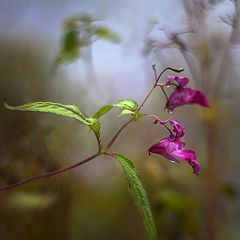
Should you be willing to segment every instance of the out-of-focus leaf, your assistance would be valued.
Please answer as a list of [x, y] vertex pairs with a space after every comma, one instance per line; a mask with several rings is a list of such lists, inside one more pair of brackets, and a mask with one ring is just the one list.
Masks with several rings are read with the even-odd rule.
[[93, 17], [86, 13], [83, 13], [78, 16], [76, 18], [80, 21], [87, 24], [90, 24], [96, 20], [93, 18]]
[[163, 204], [164, 208], [167, 208], [176, 211], [186, 211], [187, 209], [194, 208], [196, 204], [196, 202], [192, 198], [185, 196], [182, 195], [175, 191], [171, 189], [165, 189], [161, 191], [159, 198], [160, 202]]
[[44, 208], [52, 204], [55, 200], [55, 196], [50, 194], [34, 193], [20, 191], [13, 193], [10, 197], [10, 202], [12, 206], [21, 209], [35, 209]]
[[92, 26], [90, 30], [93, 35], [94, 35], [99, 39], [101, 39], [114, 42], [117, 43], [120, 41], [120, 37], [119, 39], [118, 35], [108, 28], [103, 26]]
[[68, 31], [74, 29], [76, 29], [77, 30], [82, 24], [91, 26], [90, 25], [95, 21], [97, 20], [93, 18], [93, 17], [88, 14], [84, 13], [80, 13], [72, 17], [70, 17], [65, 21], [63, 25], [63, 29], [64, 31]]
[[55, 63], [54, 68], [59, 65], [63, 63], [71, 63], [77, 60], [81, 57], [82, 52], [82, 48], [86, 47], [92, 44], [91, 39], [93, 36], [97, 39], [100, 39], [115, 42], [119, 42], [119, 38], [116, 33], [104, 26], [100, 26], [93, 23], [98, 20], [94, 18], [88, 14], [82, 13], [72, 17], [68, 18], [63, 25], [63, 33], [61, 47]]
[[71, 29], [71, 30], [64, 32], [64, 34], [62, 40], [62, 44], [60, 52], [57, 58], [57, 61], [60, 62], [70, 63], [73, 62], [79, 58], [80, 58], [81, 54], [81, 47], [84, 47], [85, 44], [84, 41], [79, 38], [79, 34], [80, 34], [79, 30], [75, 29]]
[[147, 196], [146, 192], [137, 173], [131, 160], [119, 154], [115, 154], [116, 158], [118, 159], [120, 163], [123, 168], [132, 196], [140, 212], [144, 222], [146, 230], [149, 236], [149, 239], [157, 239], [157, 233], [149, 202]]
[[80, 111], [77, 106], [73, 105], [64, 105], [59, 103], [45, 102], [37, 102], [29, 103], [19, 106], [10, 106], [5, 100], [3, 104], [7, 109], [14, 110], [27, 111], [31, 111], [48, 112], [56, 114], [74, 118], [78, 120], [84, 124], [89, 126], [96, 134], [99, 134], [100, 124], [97, 118], [88, 118], [83, 115]]

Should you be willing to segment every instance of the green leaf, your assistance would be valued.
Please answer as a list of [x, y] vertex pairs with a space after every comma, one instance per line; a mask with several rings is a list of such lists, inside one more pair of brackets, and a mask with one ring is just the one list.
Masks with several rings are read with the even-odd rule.
[[118, 35], [108, 28], [104, 26], [101, 26], [97, 25], [99, 26], [92, 26], [90, 30], [92, 34], [94, 34], [97, 38], [118, 43], [120, 40], [118, 36]]
[[79, 34], [80, 34], [79, 30], [75, 29], [72, 29], [65, 32], [62, 38], [62, 44], [60, 52], [57, 58], [57, 62], [61, 62], [70, 63], [75, 61], [80, 58], [81, 54], [81, 48], [85, 46], [85, 42], [79, 38]]
[[133, 100], [123, 100], [119, 101], [116, 105], [115, 103], [113, 106], [124, 109], [127, 109], [134, 112], [137, 110], [138, 106], [138, 104]]
[[7, 109], [14, 110], [27, 111], [31, 111], [48, 112], [56, 114], [74, 118], [87, 125], [97, 134], [99, 134], [100, 124], [97, 118], [88, 118], [83, 115], [80, 111], [77, 106], [73, 105], [64, 105], [59, 103], [45, 102], [37, 102], [29, 103], [19, 106], [10, 106], [4, 99], [4, 105]]
[[98, 112], [94, 114], [93, 118], [99, 119], [99, 118], [108, 112], [114, 107], [110, 105], [106, 105], [102, 107], [97, 111]]
[[152, 215], [149, 202], [147, 196], [146, 192], [134, 167], [132, 161], [125, 157], [119, 154], [114, 155], [119, 161], [123, 168], [132, 196], [140, 212], [144, 222], [146, 230], [148, 234], [150, 239], [153, 240], [157, 239], [157, 232], [155, 226], [154, 220]]
[[139, 113], [135, 113], [135, 116], [138, 118], [142, 118], [146, 115]]
[[123, 109], [119, 115], [120, 116], [127, 114], [134, 114], [134, 112], [128, 109]]
[[88, 121], [91, 122], [90, 128], [98, 135], [99, 135], [100, 128], [100, 124], [98, 120], [99, 119], [93, 118], [88, 118]]
[[117, 107], [121, 109], [123, 109], [119, 116], [126, 114], [134, 114], [138, 117], [140, 118], [145, 115], [135, 113], [136, 109], [137, 111], [138, 105], [135, 101], [131, 100], [122, 100], [117, 103], [118, 104], [110, 105], [106, 105], [102, 107], [95, 113], [93, 117], [98, 119], [105, 114], [110, 111], [113, 107]]
[[9, 201], [12, 206], [17, 208], [25, 210], [29, 210], [45, 208], [51, 205], [56, 201], [56, 197], [54, 195], [47, 193], [49, 194], [41, 193], [32, 193], [20, 191], [16, 191], [18, 192], [14, 192], [10, 197]]
[[122, 112], [116, 117], [119, 117], [123, 115], [130, 114], [134, 115], [136, 118], [135, 120], [137, 120], [137, 118], [142, 118], [145, 116], [142, 114], [133, 112], [133, 111], [127, 109], [123, 109]]

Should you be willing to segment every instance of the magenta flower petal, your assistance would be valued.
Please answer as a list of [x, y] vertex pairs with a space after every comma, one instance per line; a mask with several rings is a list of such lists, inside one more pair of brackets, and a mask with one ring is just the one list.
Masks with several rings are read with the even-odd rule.
[[169, 85], [169, 83], [175, 80], [178, 84], [179, 88], [182, 88], [189, 83], [189, 79], [185, 77], [181, 77], [177, 76], [173, 77], [174, 76], [168, 76], [168, 80], [169, 79], [171, 80], [167, 82], [166, 85]]
[[168, 159], [175, 162], [179, 162], [175, 157], [171, 155], [172, 152], [182, 148], [182, 147], [186, 144], [177, 139], [177, 141], [175, 141], [175, 137], [174, 136], [170, 136], [161, 140], [149, 148], [148, 151], [150, 153], [154, 153], [159, 154]]
[[200, 92], [202, 91], [197, 90], [193, 90], [191, 91], [195, 91], [195, 93], [193, 101], [195, 103], [205, 107], [210, 108], [210, 105], [208, 100], [204, 93]]
[[173, 132], [175, 132], [177, 137], [180, 138], [184, 136], [184, 127], [178, 122], [180, 121], [174, 120], [173, 120], [169, 122], [171, 123], [169, 124], [173, 125]]
[[205, 107], [210, 107], [207, 97], [200, 91], [198, 90], [194, 90], [190, 88], [176, 88], [175, 90], [170, 96], [168, 100], [166, 108], [172, 111], [174, 109], [179, 106], [181, 106], [187, 104], [198, 104]]
[[161, 155], [172, 161], [176, 162], [180, 162], [172, 155], [172, 152], [179, 150], [181, 150], [185, 145], [185, 143], [179, 140], [177, 137], [173, 136], [169, 136], [161, 140], [152, 146], [148, 149], [148, 152], [160, 154]]
[[[185, 143], [183, 142], [176, 136], [171, 135], [171, 136], [165, 138], [161, 140], [149, 148], [148, 151], [150, 153], [154, 153], [159, 154], [168, 159], [171, 161], [178, 162], [177, 158], [183, 160], [187, 162], [192, 166], [194, 174], [199, 175], [200, 165], [196, 159], [196, 154], [194, 151], [190, 150], [183, 150]], [[174, 126], [176, 126], [177, 125], [176, 121]], [[178, 135], [179, 132], [176, 130]]]
[[179, 150], [172, 152], [172, 156], [173, 156], [180, 159], [185, 161], [189, 163], [192, 167], [193, 169], [193, 173], [199, 176], [200, 165], [196, 159], [196, 153], [194, 151], [190, 150]]

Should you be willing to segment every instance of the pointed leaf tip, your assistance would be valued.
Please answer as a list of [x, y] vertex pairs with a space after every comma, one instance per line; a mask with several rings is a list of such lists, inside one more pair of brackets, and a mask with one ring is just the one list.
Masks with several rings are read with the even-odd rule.
[[48, 112], [67, 117], [71, 117], [76, 119], [78, 120], [84, 124], [89, 126], [95, 133], [99, 134], [100, 124], [97, 118], [88, 118], [82, 114], [77, 106], [73, 105], [64, 105], [59, 103], [47, 102], [33, 102], [18, 106], [12, 106], [8, 104], [5, 99], [3, 104], [6, 108], [11, 110], [28, 111]]

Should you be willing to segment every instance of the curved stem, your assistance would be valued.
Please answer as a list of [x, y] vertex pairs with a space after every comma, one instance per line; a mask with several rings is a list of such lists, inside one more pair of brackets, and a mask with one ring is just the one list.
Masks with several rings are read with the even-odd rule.
[[136, 113], [138, 113], [141, 109], [151, 94], [155, 88], [156, 86], [160, 86], [166, 98], [168, 99], [165, 91], [163, 88], [164, 85], [159, 85], [158, 82], [165, 71], [166, 72], [168, 70], [175, 71], [173, 72], [178, 72], [178, 73], [183, 71], [185, 69], [183, 68], [176, 69], [169, 67], [165, 68], [159, 75], [157, 78], [157, 76], [155, 67], [153, 67], [155, 79], [155, 83], [151, 89], [148, 94], [145, 98], [142, 103], [137, 110]]
[[160, 86], [161, 89], [164, 94], [165, 97], [168, 103], [168, 97], [166, 93], [166, 91], [165, 91], [163, 86]]
[[138, 113], [141, 109], [151, 94], [157, 85], [156, 86], [156, 82], [151, 89], [148, 94], [145, 98], [142, 103], [137, 110], [136, 113]]
[[101, 151], [101, 146], [100, 137], [94, 130], [94, 133], [96, 137], [98, 145], [98, 152], [100, 155]]
[[[115, 141], [119, 135], [135, 118], [134, 114], [116, 133], [107, 145], [104, 151], [102, 151], [102, 149], [99, 135], [94, 131], [98, 144], [98, 152], [88, 158], [77, 163], [64, 168], [63, 168], [47, 173], [36, 176], [31, 177], [13, 184], [8, 185], [0, 187], [0, 190], [4, 190], [13, 188], [24, 184], [31, 181], [51, 176], [64, 172], [77, 167], [95, 158], [100, 155], [104, 154], [107, 155], [112, 155], [107, 152], [107, 151], [112, 145]], [[158, 82], [162, 75], [165, 71], [170, 70], [177, 72], [180, 72], [184, 70], [183, 68], [178, 69], [174, 69], [169, 67], [163, 70], [157, 78], [157, 73], [155, 67], [154, 68], [155, 82], [153, 86], [137, 110], [136, 113], [138, 113], [141, 109], [151, 94], [158, 84]], [[161, 124], [171, 132], [169, 128], [165, 126], [165, 124], [160, 122]]]
[[131, 121], [135, 118], [133, 117], [131, 117], [128, 122], [125, 123], [116, 133], [110, 141], [103, 152], [106, 153], [106, 152], [112, 145], [115, 141], [116, 139], [123, 130], [123, 129], [127, 127], [130, 122], [133, 122]]
[[165, 121], [161, 121], [160, 118], [153, 114], [144, 114], [142, 115], [149, 116], [153, 117], [158, 120], [158, 122], [166, 128], [170, 133], [170, 135], [173, 135], [172, 130], [171, 132], [170, 128], [165, 125], [169, 120]]
[[31, 181], [47, 177], [55, 175], [59, 173], [61, 173], [77, 167], [95, 158], [100, 155], [102, 155], [99, 153], [97, 153], [93, 155], [86, 159], [74, 164], [67, 167], [63, 168], [50, 172], [36, 176], [31, 177], [13, 184], [8, 185], [0, 187], [0, 190], [5, 190], [13, 188], [24, 184]]
[[166, 68], [161, 72], [156, 80], [156, 85], [165, 71], [166, 72], [168, 70], [175, 71], [173, 72], [178, 72], [178, 73], [183, 71], [185, 69], [183, 68], [176, 69], [169, 67]]
[[[158, 77], [157, 76], [156, 70], [155, 67], [153, 67], [155, 79], [155, 82], [153, 86], [147, 95], [144, 99], [142, 103], [140, 105], [136, 112], [136, 113], [140, 113], [139, 112], [145, 103], [146, 102], [153, 91], [158, 85], [158, 82], [161, 77], [165, 71], [170, 70], [176, 72], [180, 72], [184, 70], [184, 68], [175, 69], [170, 67], [166, 68], [160, 73]], [[110, 141], [103, 152], [106, 152], [112, 145], [115, 141], [116, 139], [123, 130], [124, 128], [128, 126], [128, 124], [136, 117], [132, 116], [129, 120], [129, 121], [124, 124], [116, 133]], [[169, 130], [171, 134], [172, 134], [171, 130], [163, 124], [162, 125]], [[166, 94], [162, 87], [161, 87], [164, 93]]]

